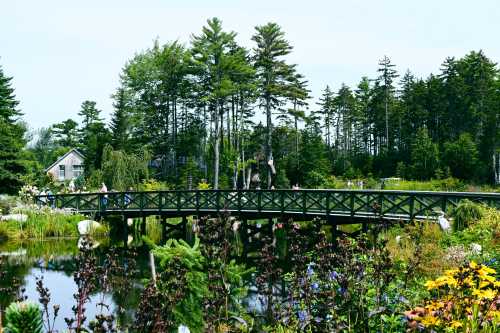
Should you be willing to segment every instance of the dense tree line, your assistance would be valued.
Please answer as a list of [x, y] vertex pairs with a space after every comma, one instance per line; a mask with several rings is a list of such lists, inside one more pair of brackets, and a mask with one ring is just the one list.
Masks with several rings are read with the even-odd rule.
[[[437, 75], [432, 74], [425, 79], [416, 77], [410, 72], [400, 73], [388, 57], [384, 56], [372, 78], [363, 77], [354, 88], [344, 84], [336, 91], [326, 86], [316, 104], [312, 102], [307, 80], [286, 57], [294, 50], [279, 25], [270, 23], [255, 28], [251, 50], [238, 45], [235, 32], [224, 30], [220, 19], [209, 19], [200, 33], [193, 35], [188, 46], [175, 41], [161, 45], [157, 42], [149, 49], [137, 54], [126, 63], [121, 74], [121, 82], [114, 95], [114, 110], [110, 123], [105, 125], [95, 101], [83, 101], [79, 114], [80, 123], [70, 119], [41, 130], [30, 150], [40, 164], [46, 166], [64, 149], [79, 147], [86, 156], [85, 169], [88, 177], [102, 171], [102, 157], [107, 145], [126, 155], [151, 156], [150, 173], [153, 177], [179, 187], [189, 187], [205, 178], [214, 188], [287, 187], [295, 183], [309, 187], [322, 186], [326, 177], [333, 175], [350, 178], [368, 176], [378, 177], [397, 176], [413, 179], [427, 179], [451, 176], [474, 182], [500, 182], [499, 120], [500, 100], [500, 80], [498, 68], [482, 51], [469, 53], [460, 59], [446, 58]], [[2, 119], [14, 131], [24, 131], [15, 123], [18, 117], [12, 92], [0, 90]], [[9, 115], [5, 117], [2, 105], [8, 105]]]

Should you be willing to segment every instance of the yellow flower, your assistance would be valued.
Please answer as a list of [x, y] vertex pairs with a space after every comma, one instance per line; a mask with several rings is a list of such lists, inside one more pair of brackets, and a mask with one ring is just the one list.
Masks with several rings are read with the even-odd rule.
[[464, 325], [460, 322], [455, 320], [453, 320], [450, 325], [451, 327], [457, 329], [455, 328], [459, 328], [463, 326]]
[[438, 287], [438, 285], [435, 281], [431, 280], [430, 280], [426, 282], [425, 285], [428, 290], [430, 290], [434, 289]]
[[473, 261], [471, 261], [469, 265], [470, 268], [475, 269], [477, 268], [477, 263], [476, 263]]
[[492, 299], [497, 296], [497, 294], [494, 290], [490, 289], [478, 290], [480, 289], [475, 289], [474, 291], [473, 289], [472, 295], [478, 296], [480, 298]]
[[479, 285], [479, 289], [482, 289], [486, 287], [491, 285], [491, 282], [487, 281], [481, 281]]
[[431, 326], [435, 326], [439, 324], [439, 320], [438, 318], [431, 315], [427, 315], [421, 320], [421, 324], [427, 327]]
[[495, 277], [488, 275], [483, 275], [482, 274], [481, 279], [484, 280], [491, 282], [494, 282], [496, 280]]

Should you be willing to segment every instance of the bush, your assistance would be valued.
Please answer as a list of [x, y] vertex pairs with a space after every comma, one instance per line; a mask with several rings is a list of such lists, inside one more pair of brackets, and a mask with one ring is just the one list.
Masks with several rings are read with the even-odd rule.
[[169, 190], [170, 188], [169, 184], [165, 182], [161, 182], [155, 179], [151, 178], [149, 179], [145, 179], [139, 186], [138, 190], [141, 191], [156, 191]]
[[41, 313], [40, 308], [36, 304], [29, 302], [17, 302], [11, 304], [7, 309], [5, 314], [6, 324], [6, 333], [43, 333], [43, 326]]
[[480, 219], [483, 217], [483, 209], [480, 205], [469, 200], [465, 199], [466, 200], [462, 200], [452, 212], [451, 215], [453, 219], [453, 227], [455, 231], [459, 231], [464, 229], [468, 227], [471, 223]]

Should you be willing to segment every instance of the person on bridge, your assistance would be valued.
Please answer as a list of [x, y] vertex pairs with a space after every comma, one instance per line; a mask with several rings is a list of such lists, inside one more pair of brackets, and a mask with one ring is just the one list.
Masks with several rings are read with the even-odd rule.
[[105, 193], [101, 198], [101, 203], [103, 208], [105, 209], [108, 201], [108, 197], [107, 193], [108, 191], [107, 187], [103, 181], [100, 191], [101, 193]]
[[129, 193], [133, 191], [133, 188], [131, 187], [130, 186], [128, 190], [129, 192], [125, 193], [124, 198], [125, 209], [126, 207], [127, 209], [132, 200], [132, 195], [133, 194]]

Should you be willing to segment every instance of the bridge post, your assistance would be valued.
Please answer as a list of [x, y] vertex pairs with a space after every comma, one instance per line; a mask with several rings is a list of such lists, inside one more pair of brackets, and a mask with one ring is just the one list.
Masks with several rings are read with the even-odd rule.
[[187, 237], [187, 217], [188, 216], [184, 215], [182, 217], [182, 231], [184, 239]]
[[363, 222], [362, 225], [362, 231], [363, 233], [367, 233], [368, 231], [368, 226], [367, 222]]
[[334, 221], [333, 217], [328, 217], [328, 224], [331, 226], [332, 242], [333, 245], [336, 246], [339, 234], [338, 226], [336, 222]]
[[123, 214], [122, 217], [122, 235], [125, 249], [126, 248], [128, 247], [128, 229], [127, 218], [125, 214]]
[[142, 218], [142, 222], [140, 227], [140, 231], [141, 235], [145, 235], [146, 233], [146, 225], [147, 219], [146, 215], [143, 215]]
[[273, 234], [273, 230], [274, 220], [273, 218], [268, 218], [267, 230], [268, 234], [271, 235]]
[[165, 240], [167, 239], [167, 232], [166, 217], [167, 216], [163, 215], [161, 217], [161, 225], [162, 235], [162, 239]]

